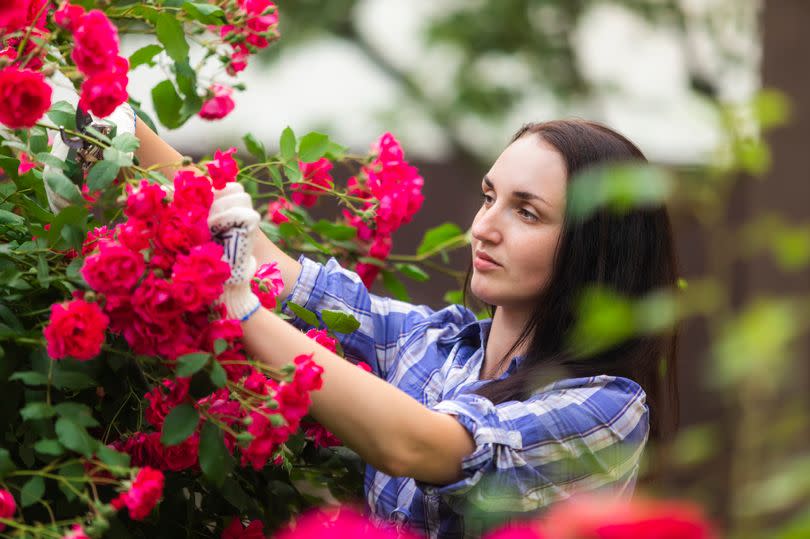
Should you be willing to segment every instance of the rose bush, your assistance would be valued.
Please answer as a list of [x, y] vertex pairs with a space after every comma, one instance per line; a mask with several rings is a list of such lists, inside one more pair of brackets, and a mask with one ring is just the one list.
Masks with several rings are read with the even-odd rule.
[[[206, 34], [205, 61], [220, 64], [231, 77], [244, 70], [252, 54], [279, 39], [279, 14], [270, 0], [219, 0], [210, 3], [153, 1], [99, 8], [88, 0], [57, 4], [49, 0], [0, 1], [0, 530], [19, 536], [76, 538], [199, 535], [208, 537], [257, 538], [277, 531], [282, 537], [308, 537], [326, 530], [338, 536], [397, 535], [384, 526], [373, 525], [351, 510], [308, 511], [326, 501], [358, 501], [362, 494], [362, 463], [339, 439], [307, 415], [311, 392], [321, 389], [321, 369], [307, 356], [293, 357], [281, 371], [267, 368], [244, 353], [239, 322], [227, 319], [217, 300], [230, 271], [205, 223], [215, 190], [239, 180], [257, 201], [264, 200], [262, 230], [281, 247], [322, 259], [333, 256], [356, 270], [369, 287], [379, 278], [395, 297], [407, 298], [400, 276], [422, 281], [428, 277], [419, 262], [466, 244], [465, 234], [454, 224], [446, 224], [427, 232], [416, 255], [398, 263], [391, 259], [392, 233], [407, 223], [423, 204], [422, 177], [389, 132], [370, 144], [368, 156], [355, 157], [323, 133], [281, 133], [278, 153], [272, 156], [248, 133], [243, 140], [250, 155], [220, 149], [196, 168], [166, 177], [133, 161], [139, 142], [129, 134], [103, 133], [82, 126], [83, 111], [104, 118], [127, 99], [138, 110], [140, 121], [155, 124], [126, 92], [129, 72], [160, 57], [172, 66], [151, 93], [158, 121], [170, 129], [197, 114], [208, 121], [226, 117], [234, 108], [234, 87], [223, 79], [201, 83], [190, 65], [188, 37]], [[344, 313], [288, 307], [315, 328], [306, 335], [327, 348], [342, 353], [335, 334], [355, 331], [359, 322]], [[273, 263], [259, 268], [250, 284], [266, 308], [281, 310], [276, 298], [285, 285]], [[92, 167], [79, 168], [74, 151], [64, 161], [48, 152], [55, 136], [103, 149]], [[118, 26], [146, 28], [157, 39], [126, 58], [120, 56]], [[49, 79], [60, 71], [75, 87], [79, 103], [53, 102]], [[315, 219], [309, 211], [326, 198], [340, 206], [334, 219]], [[73, 203], [54, 215], [47, 208], [44, 185]], [[495, 536], [545, 537], [546, 528], [507, 529]], [[357, 171], [344, 182], [332, 175], [338, 163]], [[579, 533], [588, 537], [617, 537], [596, 526]], [[666, 514], [653, 524], [655, 532], [670, 530]], [[700, 517], [683, 517], [703, 530]]]

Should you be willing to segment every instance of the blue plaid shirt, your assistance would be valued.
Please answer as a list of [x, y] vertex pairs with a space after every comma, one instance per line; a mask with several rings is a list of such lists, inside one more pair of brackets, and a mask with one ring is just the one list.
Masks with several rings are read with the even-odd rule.
[[[356, 274], [344, 269], [333, 259], [323, 266], [301, 256], [303, 270], [288, 300], [315, 312], [326, 309], [350, 313], [360, 321], [360, 328], [352, 334], [338, 335], [347, 358], [368, 362], [374, 373], [433, 410], [453, 415], [471, 433], [477, 448], [462, 461], [463, 479], [449, 485], [432, 485], [406, 477], [392, 477], [366, 465], [365, 493], [373, 519], [407, 526], [432, 538], [477, 537], [485, 524], [473, 515], [536, 512], [576, 492], [606, 490], [628, 497], [634, 489], [640, 457], [649, 433], [649, 414], [642, 388], [630, 379], [606, 376], [562, 379], [539, 389], [526, 401], [508, 401], [497, 405], [471, 392], [486, 382], [478, 380], [491, 321], [479, 321], [468, 309], [455, 304], [438, 311], [370, 294]], [[515, 357], [501, 378], [512, 375], [522, 358]], [[292, 322], [303, 329], [307, 325], [298, 318]]]

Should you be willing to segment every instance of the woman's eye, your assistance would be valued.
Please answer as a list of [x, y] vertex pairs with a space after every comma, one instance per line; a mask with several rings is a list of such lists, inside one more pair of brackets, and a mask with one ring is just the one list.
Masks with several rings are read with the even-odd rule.
[[536, 221], [540, 219], [533, 213], [525, 209], [521, 208], [518, 209], [518, 214], [522, 217], [526, 219], [532, 221]]
[[486, 193], [482, 192], [481, 195], [482, 200], [485, 205], [490, 205], [494, 200], [492, 196]]

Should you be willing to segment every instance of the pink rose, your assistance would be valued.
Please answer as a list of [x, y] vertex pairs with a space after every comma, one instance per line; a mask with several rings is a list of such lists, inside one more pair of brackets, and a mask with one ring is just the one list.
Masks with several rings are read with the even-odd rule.
[[68, 302], [52, 304], [49, 324], [43, 330], [47, 343], [47, 352], [52, 359], [60, 359], [70, 356], [80, 360], [88, 360], [99, 354], [105, 335], [109, 320], [97, 303], [89, 303], [79, 298]]
[[177, 300], [174, 290], [174, 283], [166, 279], [159, 278], [153, 273], [149, 273], [132, 294], [132, 303], [135, 313], [144, 320], [153, 323], [159, 324], [163, 322], [181, 317], [187, 307]]
[[222, 294], [224, 282], [230, 277], [230, 266], [222, 258], [223, 250], [222, 246], [210, 242], [191, 249], [188, 255], [178, 255], [172, 271], [172, 280], [179, 298], [186, 306], [187, 310], [193, 311], [214, 302]]
[[164, 214], [157, 229], [157, 241], [165, 249], [175, 252], [188, 252], [192, 247], [211, 241], [211, 236], [207, 224], [207, 215], [201, 214], [197, 211], [173, 206]]
[[[16, 502], [12, 494], [8, 490], [0, 489], [0, 518], [8, 519], [12, 519], [16, 511]], [[6, 526], [5, 524], [0, 524], [0, 531], [4, 530]]]
[[86, 533], [83, 528], [80, 524], [75, 524], [70, 528], [72, 529], [61, 538], [64, 539], [91, 539]]
[[95, 9], [86, 13], [79, 19], [77, 28], [74, 33], [74, 46], [71, 56], [77, 66], [85, 75], [94, 76], [113, 71], [115, 62], [119, 52], [119, 42], [117, 29], [102, 11]]
[[196, 433], [191, 436], [179, 444], [167, 447], [162, 447], [163, 457], [163, 462], [165, 469], [172, 471], [180, 471], [195, 467], [197, 466], [199, 459], [198, 457], [200, 436]]
[[102, 72], [89, 77], [82, 84], [79, 105], [83, 110], [90, 111], [98, 117], [105, 117], [111, 114], [118, 106], [127, 101], [128, 97], [127, 87], [128, 79], [126, 72], [122, 73]]
[[21, 70], [15, 67], [8, 67], [0, 71], [0, 122], [13, 129], [33, 127], [51, 106], [52, 89], [45, 81], [44, 76], [40, 73], [25, 69]]
[[221, 539], [266, 539], [263, 530], [263, 523], [259, 520], [252, 520], [245, 528], [240, 518], [235, 517], [221, 535]]
[[206, 165], [213, 184], [214, 189], [223, 189], [227, 183], [235, 181], [239, 170], [237, 164], [232, 155], [237, 151], [235, 147], [231, 147], [226, 151], [216, 150], [213, 160]]
[[212, 120], [224, 118], [236, 107], [231, 95], [233, 91], [232, 88], [218, 84], [214, 84], [210, 90], [212, 97], [205, 101], [199, 113], [200, 117], [207, 120]]
[[213, 192], [211, 182], [204, 176], [199, 176], [194, 171], [184, 170], [176, 173], [174, 180], [174, 188], [173, 205], [178, 208], [207, 215], [209, 209], [213, 201]]
[[251, 280], [251, 290], [258, 296], [262, 306], [268, 309], [274, 309], [276, 305], [276, 298], [284, 290], [284, 284], [281, 273], [276, 262], [271, 262], [260, 267]]
[[18, 175], [21, 175], [25, 174], [32, 169], [36, 167], [36, 162], [32, 160], [27, 153], [22, 152], [19, 157], [20, 163], [18, 167]]
[[0, 28], [10, 33], [25, 25], [27, 17], [29, 0], [0, 0]]
[[332, 188], [334, 181], [329, 173], [333, 166], [331, 162], [326, 158], [322, 158], [313, 163], [307, 163], [299, 162], [299, 166], [304, 180], [308, 183], [293, 183], [290, 187], [292, 191], [291, 199], [296, 204], [306, 207], [312, 207], [317, 201], [318, 197], [318, 193], [326, 192], [324, 188]]
[[289, 218], [283, 214], [281, 210], [287, 210], [292, 208], [292, 206], [288, 200], [284, 198], [280, 198], [268, 204], [266, 218], [275, 224], [278, 225], [289, 221]]
[[56, 24], [75, 33], [79, 26], [82, 17], [85, 13], [85, 9], [81, 6], [65, 3], [63, 6], [54, 12], [54, 20]]
[[149, 405], [144, 414], [146, 420], [158, 430], [162, 428], [164, 419], [172, 409], [187, 400], [190, 386], [190, 379], [181, 377], [173, 380], [163, 380], [161, 386], [156, 386], [143, 396]]
[[81, 272], [85, 280], [92, 289], [97, 292], [122, 294], [131, 290], [141, 278], [145, 269], [144, 259], [140, 252], [134, 252], [120, 243], [112, 241], [105, 241], [99, 245], [99, 251], [85, 259]]
[[328, 334], [327, 330], [311, 329], [305, 335], [320, 345], [332, 352], [336, 352], [336, 340]]
[[128, 184], [126, 188], [128, 195], [124, 212], [128, 217], [138, 219], [145, 222], [155, 221], [159, 220], [166, 207], [167, 194], [161, 186], [143, 179], [138, 187], [134, 187]]
[[111, 502], [117, 510], [125, 506], [128, 508], [130, 517], [134, 520], [142, 520], [147, 517], [152, 510], [157, 504], [162, 496], [164, 483], [164, 477], [162, 472], [148, 467], [143, 467], [139, 472], [127, 492], [121, 494]]
[[129, 249], [136, 252], [148, 248], [152, 239], [153, 239], [158, 227], [155, 223], [146, 221], [141, 221], [131, 218], [115, 226], [114, 237]]

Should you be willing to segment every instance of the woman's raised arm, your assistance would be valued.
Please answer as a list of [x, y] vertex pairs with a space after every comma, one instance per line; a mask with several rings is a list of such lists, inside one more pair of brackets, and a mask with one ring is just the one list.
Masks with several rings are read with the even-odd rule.
[[[143, 121], [136, 121], [135, 135], [140, 140], [140, 147], [135, 153], [142, 166], [147, 167], [156, 167], [158, 171], [168, 178], [172, 178], [177, 171], [185, 169], [199, 171], [195, 166], [183, 166], [183, 155], [162, 139]], [[301, 271], [301, 264], [295, 259], [285, 253], [269, 240], [261, 230], [257, 227], [253, 243], [253, 254], [259, 267], [267, 263], [276, 262], [281, 272], [284, 283], [284, 289], [278, 298], [282, 301], [287, 298], [299, 276]]]

